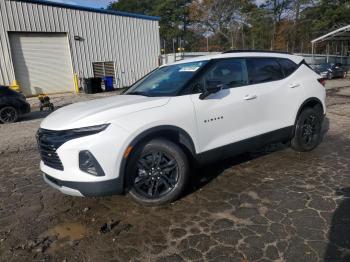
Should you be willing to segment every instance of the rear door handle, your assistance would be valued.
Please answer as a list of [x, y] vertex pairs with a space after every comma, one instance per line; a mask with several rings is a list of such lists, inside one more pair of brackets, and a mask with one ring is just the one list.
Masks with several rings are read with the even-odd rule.
[[246, 95], [245, 97], [244, 95], [244, 100], [252, 100], [257, 98], [257, 96], [255, 95]]
[[298, 83], [293, 83], [288, 86], [291, 88], [295, 88], [300, 86], [300, 84]]

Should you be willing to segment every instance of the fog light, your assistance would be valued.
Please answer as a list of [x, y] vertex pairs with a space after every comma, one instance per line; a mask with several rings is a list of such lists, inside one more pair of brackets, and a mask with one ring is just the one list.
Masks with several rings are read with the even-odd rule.
[[96, 176], [103, 176], [105, 175], [101, 167], [93, 155], [89, 151], [85, 150], [79, 152], [79, 169], [89, 174]]

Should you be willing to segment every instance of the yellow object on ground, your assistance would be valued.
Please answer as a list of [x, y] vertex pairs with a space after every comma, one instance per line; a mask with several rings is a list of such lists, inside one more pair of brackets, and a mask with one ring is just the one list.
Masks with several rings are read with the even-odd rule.
[[79, 89], [78, 76], [77, 74], [74, 74], [74, 78], [75, 90], [76, 93], [79, 93]]
[[15, 91], [20, 92], [20, 86], [19, 86], [17, 81], [15, 79], [10, 86], [11, 89]]

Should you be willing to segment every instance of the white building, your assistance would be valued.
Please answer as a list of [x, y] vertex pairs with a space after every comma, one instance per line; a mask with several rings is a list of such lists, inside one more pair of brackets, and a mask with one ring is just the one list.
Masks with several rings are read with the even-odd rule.
[[117, 87], [128, 86], [144, 75], [158, 66], [160, 51], [159, 28], [159, 17], [154, 17], [116, 11], [110, 11], [36, 0], [0, 0], [0, 85], [10, 85], [14, 79], [18, 81], [24, 94], [29, 96], [41, 93], [50, 93], [74, 91], [74, 74], [81, 78], [108, 76], [115, 76]]

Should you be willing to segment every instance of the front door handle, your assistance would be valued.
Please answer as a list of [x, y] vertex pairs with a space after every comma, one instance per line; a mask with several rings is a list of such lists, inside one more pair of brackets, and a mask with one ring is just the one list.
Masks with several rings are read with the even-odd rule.
[[244, 100], [252, 100], [257, 98], [257, 96], [255, 95], [246, 95], [245, 97], [244, 95]]
[[298, 83], [293, 83], [288, 86], [291, 88], [295, 88], [300, 86], [300, 84]]

